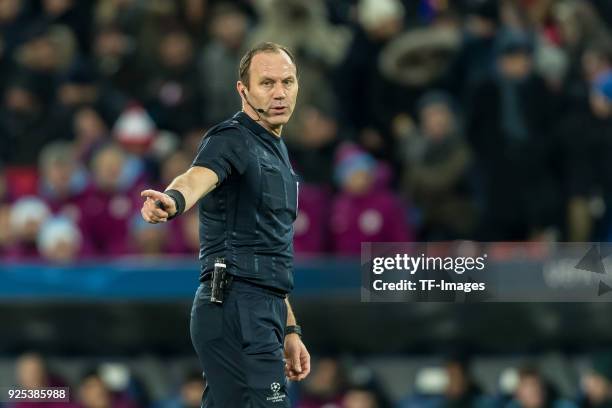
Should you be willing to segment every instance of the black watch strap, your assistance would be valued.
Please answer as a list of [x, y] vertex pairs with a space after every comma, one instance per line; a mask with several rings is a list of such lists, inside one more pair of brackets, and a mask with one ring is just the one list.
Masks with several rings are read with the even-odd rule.
[[168, 217], [168, 220], [175, 218], [183, 213], [186, 205], [185, 199], [183, 195], [180, 191], [174, 189], [170, 189], [163, 192], [169, 196], [173, 199], [175, 203], [176, 211], [172, 216]]
[[285, 336], [288, 336], [286, 335], [294, 333], [297, 334], [301, 339], [302, 337], [302, 331], [301, 326], [297, 325], [292, 325], [290, 326], [286, 326], [285, 331]]

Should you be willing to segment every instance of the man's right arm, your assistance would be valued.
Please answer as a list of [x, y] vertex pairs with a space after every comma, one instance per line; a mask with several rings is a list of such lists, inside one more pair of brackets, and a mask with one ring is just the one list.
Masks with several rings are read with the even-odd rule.
[[[167, 188], [166, 190], [177, 190], [182, 194], [185, 200], [185, 206], [184, 211], [190, 209], [197, 201], [215, 188], [219, 181], [217, 174], [213, 171], [205, 167], [198, 166], [194, 166], [174, 179]], [[156, 223], [165, 222], [178, 211], [174, 199], [165, 193], [153, 190], [146, 190], [141, 192], [141, 196], [146, 198], [141, 211], [143, 218], [150, 223]], [[157, 201], [161, 202], [163, 209], [157, 207]]]
[[248, 150], [245, 140], [237, 129], [232, 128], [217, 130], [203, 138], [196, 156], [190, 169], [176, 178], [166, 189], [180, 192], [168, 192], [172, 195], [152, 190], [145, 190], [141, 194], [146, 200], [141, 211], [145, 221], [153, 223], [164, 222], [177, 213], [176, 203], [180, 203], [181, 210], [186, 211], [194, 205], [198, 200], [211, 191], [231, 174], [243, 174], [247, 165]]

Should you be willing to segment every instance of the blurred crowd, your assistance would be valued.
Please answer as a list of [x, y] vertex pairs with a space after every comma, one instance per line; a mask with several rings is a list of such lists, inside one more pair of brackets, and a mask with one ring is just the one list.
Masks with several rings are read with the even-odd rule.
[[612, 407], [612, 354], [600, 353], [593, 356], [592, 365], [581, 374], [578, 395], [568, 397], [562, 394], [556, 384], [535, 364], [528, 363], [515, 367], [510, 365], [500, 373], [497, 388], [491, 392], [487, 392], [475, 379], [471, 371], [469, 359], [457, 356], [451, 356], [438, 365], [421, 367], [417, 370], [412, 390], [397, 401], [391, 399], [385, 388], [385, 382], [368, 367], [355, 361], [345, 362], [332, 356], [323, 357], [317, 360], [312, 375], [294, 394], [296, 408], [561, 408]]
[[268, 39], [289, 46], [297, 56], [300, 72], [300, 94], [294, 116], [282, 132], [300, 179], [299, 213], [295, 223], [295, 249], [298, 254], [359, 254], [361, 242], [472, 239], [485, 241], [526, 240], [607, 241], [612, 235], [612, 6], [609, 0], [96, 0], [0, 0], [0, 253], [5, 260], [44, 259], [62, 263], [85, 257], [139, 254], [194, 254], [197, 250], [197, 220], [194, 211], [166, 225], [149, 225], [140, 220], [141, 189], [162, 188], [189, 166], [206, 129], [240, 110], [240, 100], [235, 89], [238, 61], [246, 48]]
[[[592, 355], [590, 365], [574, 376], [580, 384], [575, 384], [576, 395], [565, 395], [541, 366], [531, 363], [506, 367], [500, 373], [495, 389], [486, 391], [474, 378], [469, 359], [452, 355], [438, 364], [421, 366], [417, 369], [411, 390], [398, 398], [392, 398], [380, 372], [376, 372], [366, 364], [352, 357], [324, 354], [315, 359], [312, 372], [304, 382], [290, 383], [289, 392], [293, 408], [607, 408], [612, 407], [612, 353], [600, 352]], [[92, 365], [71, 382], [61, 375], [37, 353], [25, 353], [16, 359], [14, 386], [25, 389], [52, 387], [70, 387], [70, 403], [35, 403], [21, 402], [7, 404], [5, 408], [67, 407], [72, 408], [199, 408], [206, 378], [196, 369], [188, 369], [170, 379], [165, 392], [152, 392], [145, 374], [126, 363], [105, 361]], [[409, 380], [397, 378], [395, 382], [400, 384]]]

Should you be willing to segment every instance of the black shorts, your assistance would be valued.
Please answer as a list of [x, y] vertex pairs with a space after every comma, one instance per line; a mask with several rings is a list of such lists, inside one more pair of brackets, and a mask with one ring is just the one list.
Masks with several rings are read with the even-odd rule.
[[222, 305], [210, 303], [210, 282], [202, 283], [196, 293], [191, 313], [191, 322], [190, 327], [192, 342], [197, 353], [207, 380], [207, 385], [202, 398], [202, 408], [249, 408], [270, 407], [281, 408], [290, 407], [287, 391], [287, 382], [284, 372], [283, 347], [284, 343], [284, 330], [287, 318], [287, 310], [284, 297], [256, 286], [240, 281], [234, 281], [226, 292], [224, 301]]

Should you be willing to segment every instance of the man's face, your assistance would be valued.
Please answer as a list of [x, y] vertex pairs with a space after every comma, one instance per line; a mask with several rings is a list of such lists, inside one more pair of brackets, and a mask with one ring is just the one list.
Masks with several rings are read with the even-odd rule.
[[35, 388], [44, 387], [46, 384], [46, 370], [43, 361], [38, 356], [30, 355], [25, 355], [18, 359], [16, 366], [16, 375], [18, 384], [25, 388]]
[[230, 13], [223, 14], [213, 21], [212, 26], [212, 30], [213, 36], [221, 42], [227, 47], [231, 49], [239, 49], [243, 41], [247, 28], [248, 22], [246, 16], [239, 12], [232, 12]]
[[432, 104], [422, 109], [420, 113], [421, 117], [421, 126], [424, 134], [432, 140], [437, 141], [441, 140], [452, 131], [452, 113], [446, 105], [442, 104]]
[[72, 0], [43, 0], [43, 6], [46, 12], [51, 15], [56, 16], [60, 15], [70, 8], [71, 8], [72, 4]]
[[22, 6], [22, 0], [5, 0], [0, 2], [0, 22], [9, 22], [13, 21], [17, 17]]
[[57, 161], [47, 165], [44, 171], [44, 178], [54, 191], [61, 196], [67, 195], [70, 191], [70, 185], [71, 177], [75, 169], [74, 163], [61, 161]]
[[609, 68], [608, 64], [596, 51], [588, 50], [583, 53], [581, 61], [582, 65], [582, 69], [585, 79], [589, 82], [595, 81], [600, 74]]
[[124, 157], [120, 150], [113, 148], [107, 148], [107, 149], [100, 151], [94, 159], [93, 164], [93, 173], [98, 187], [106, 191], [112, 191], [117, 187], [118, 183], [124, 163]]
[[447, 396], [452, 399], [458, 399], [462, 397], [466, 392], [468, 388], [468, 379], [465, 372], [463, 367], [459, 364], [452, 362], [447, 365], [446, 369], [448, 376], [449, 380], [446, 392]]
[[84, 380], [79, 387], [79, 399], [82, 406], [88, 408], [105, 408], [110, 406], [111, 404], [109, 391], [100, 378], [92, 376]]
[[592, 91], [590, 95], [590, 103], [592, 112], [598, 117], [604, 119], [612, 115], [612, 104], [604, 96], [597, 92]]
[[[262, 109], [266, 112], [259, 114], [263, 126], [273, 130], [277, 129], [288, 122], [293, 112], [296, 102], [298, 90], [298, 84], [296, 74], [296, 68], [287, 54], [283, 52], [262, 52], [255, 55], [251, 62], [249, 74], [249, 87], [245, 90], [251, 104], [257, 109]], [[243, 84], [239, 81], [239, 92]]]
[[516, 398], [522, 407], [527, 408], [540, 408], [544, 406], [546, 397], [544, 387], [540, 379], [535, 376], [526, 376], [520, 380], [519, 384], [516, 391]]
[[506, 78], [514, 80], [521, 80], [527, 77], [531, 73], [532, 67], [532, 58], [528, 53], [519, 51], [518, 52], [510, 53], [502, 56], [498, 59], [500, 67], [502, 73]]
[[607, 379], [599, 374], [594, 373], [590, 373], [582, 379], [582, 387], [588, 399], [592, 405], [598, 405], [603, 404], [607, 400], [612, 397], [612, 389]]
[[160, 51], [159, 49], [162, 64], [169, 68], [180, 68], [190, 63], [193, 56], [193, 46], [189, 37], [185, 32], [175, 32], [174, 33], [168, 34], [162, 41], [160, 45]]

